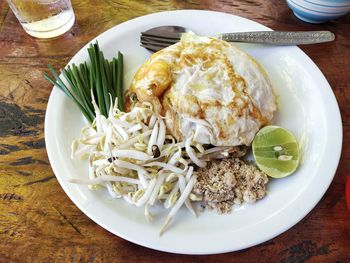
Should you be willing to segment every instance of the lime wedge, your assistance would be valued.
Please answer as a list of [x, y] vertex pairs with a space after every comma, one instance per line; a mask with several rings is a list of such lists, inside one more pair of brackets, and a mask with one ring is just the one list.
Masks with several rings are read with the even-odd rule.
[[297, 169], [299, 162], [299, 150], [297, 141], [292, 133], [282, 127], [276, 126], [266, 126], [257, 133], [252, 144], [253, 153], [257, 166], [264, 172], [271, 177], [276, 178], [283, 178], [293, 173]]

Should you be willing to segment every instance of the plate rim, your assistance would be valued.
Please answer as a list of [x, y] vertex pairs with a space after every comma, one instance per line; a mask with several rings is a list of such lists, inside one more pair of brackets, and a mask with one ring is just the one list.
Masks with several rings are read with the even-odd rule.
[[[343, 135], [342, 128], [342, 124], [339, 106], [333, 91], [324, 75], [314, 62], [301, 49], [297, 48], [298, 52], [303, 55], [320, 81], [324, 84], [321, 92], [328, 96], [328, 102], [331, 106], [331, 112], [327, 109], [326, 114], [330, 116], [339, 124], [328, 128], [334, 132], [339, 136], [337, 142], [333, 146], [334, 153], [333, 164], [329, 166], [328, 171], [330, 175], [324, 183], [324, 187], [313, 194], [313, 202], [309, 202], [306, 208], [304, 205], [303, 213], [300, 214], [287, 224], [286, 224], [273, 234], [261, 238], [257, 238], [255, 242], [251, 242], [247, 245], [243, 245], [239, 247], [233, 248], [214, 249], [196, 250], [187, 249], [183, 250], [179, 249], [172, 249], [168, 247], [163, 247], [158, 244], [151, 244], [139, 241], [129, 237], [119, 231], [117, 231], [99, 220], [96, 216], [88, 212], [86, 208], [78, 202], [78, 201], [66, 188], [62, 178], [57, 176], [60, 167], [58, 163], [53, 157], [52, 153], [54, 150], [53, 142], [48, 139], [51, 135], [49, 134], [57, 124], [50, 117], [54, 112], [53, 108], [55, 98], [54, 94], [58, 91], [56, 87], [53, 88], [47, 105], [44, 128], [45, 136], [46, 149], [50, 163], [56, 177], [64, 191], [72, 201], [86, 216], [105, 229], [114, 234], [124, 239], [139, 245], [161, 251], [185, 254], [215, 254], [236, 251], [260, 244], [273, 238], [288, 230], [302, 220], [305, 216], [311, 212], [327, 191], [335, 175], [341, 155]], [[139, 20], [146, 19], [153, 16], [163, 15], [183, 12], [188, 13], [210, 13], [223, 14], [252, 22], [261, 27], [271, 30], [271, 29], [253, 20], [239, 16], [221, 12], [205, 10], [190, 10], [180, 10], [166, 11], [149, 14], [135, 18], [114, 26], [92, 39], [77, 52], [74, 55], [68, 63], [69, 65], [79, 53], [86, 49], [87, 46], [95, 40], [107, 35], [118, 27], [124, 27]]]

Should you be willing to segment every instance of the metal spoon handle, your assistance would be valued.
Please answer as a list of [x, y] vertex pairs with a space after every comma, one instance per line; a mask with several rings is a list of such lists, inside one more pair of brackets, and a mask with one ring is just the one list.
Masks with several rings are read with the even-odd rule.
[[253, 32], [223, 33], [216, 36], [221, 39], [230, 42], [239, 42], [258, 43], [262, 43], [276, 45], [290, 45], [313, 44], [327, 42], [335, 40], [334, 34], [328, 31], [304, 31], [294, 32], [272, 31], [257, 31]]

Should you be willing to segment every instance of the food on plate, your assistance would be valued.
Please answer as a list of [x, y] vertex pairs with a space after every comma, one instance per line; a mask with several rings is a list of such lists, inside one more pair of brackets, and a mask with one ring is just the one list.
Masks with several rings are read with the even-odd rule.
[[[119, 110], [124, 110], [123, 71], [123, 56], [121, 52], [118, 52], [118, 56], [110, 61], [106, 60], [96, 40], [96, 43], [90, 45], [87, 49], [89, 56], [89, 62], [82, 63], [77, 66], [75, 64], [69, 65], [64, 69], [62, 71], [63, 78], [60, 78], [53, 68], [48, 64], [52, 76], [44, 72], [44, 77], [55, 86], [65, 93], [79, 108], [89, 122], [92, 123], [96, 116], [92, 102], [92, 96], [96, 97], [96, 102], [102, 115], [107, 116], [111, 104], [117, 97]], [[69, 83], [70, 88], [68, 88], [66, 83]]]
[[[267, 75], [263, 69], [253, 58], [243, 51], [224, 41], [215, 38], [201, 37], [191, 34], [186, 34], [178, 44], [167, 47], [151, 56], [141, 67], [136, 74], [129, 89], [128, 94], [136, 94], [138, 100], [142, 102], [147, 101], [153, 104], [155, 112], [165, 117], [165, 122], [170, 133], [179, 141], [184, 140], [193, 134], [193, 140], [199, 143], [220, 146], [250, 145], [257, 131], [263, 126], [270, 123], [276, 108], [276, 99]], [[129, 101], [129, 106], [133, 103]]]
[[[265, 72], [252, 57], [239, 49], [221, 40], [193, 35], [185, 35], [180, 42], [156, 53], [142, 65], [136, 74], [125, 97], [125, 109], [123, 95], [123, 58], [120, 52], [118, 58], [111, 61], [105, 59], [97, 44], [89, 47], [90, 62], [68, 68], [62, 72], [70, 86], [70, 90], [52, 69], [53, 78], [47, 75], [47, 79], [60, 88], [77, 104], [90, 123], [82, 129], [80, 137], [72, 142], [71, 158], [88, 158], [88, 177], [70, 178], [71, 183], [87, 184], [92, 190], [104, 186], [113, 198], [120, 198], [133, 205], [144, 208], [144, 215], [150, 222], [153, 217], [153, 209], [160, 205], [169, 210], [160, 234], [169, 227], [179, 209], [184, 205], [196, 216], [196, 209], [192, 202], [201, 202], [202, 206], [212, 208], [224, 213], [230, 212], [232, 204], [240, 204], [244, 202], [253, 202], [266, 196], [267, 177], [265, 171], [271, 160], [261, 159], [270, 156], [264, 147], [273, 142], [283, 149], [283, 156], [293, 156], [284, 160], [286, 168], [277, 162], [279, 174], [296, 169], [294, 161], [298, 159], [298, 148], [291, 144], [290, 136], [277, 128], [278, 139], [270, 138], [263, 140], [265, 135], [259, 132], [255, 140], [254, 153], [261, 171], [254, 165], [243, 160], [254, 137], [261, 127], [270, 123], [277, 108], [276, 99], [269, 80]], [[268, 169], [267, 174], [278, 177]], [[266, 133], [276, 135], [276, 130]]]
[[206, 168], [200, 168], [197, 172], [197, 181], [194, 187], [194, 193], [203, 197], [201, 204], [203, 208], [209, 207], [211, 209], [215, 209], [221, 213], [229, 213], [233, 204], [241, 204], [244, 202], [253, 203], [262, 198], [266, 195], [266, 185], [268, 181], [267, 175], [259, 170], [255, 166], [243, 161], [238, 158], [226, 158], [228, 159], [216, 160], [209, 162]]
[[[201, 199], [191, 193], [197, 177], [193, 172], [194, 168], [192, 162], [204, 167], [207, 162], [199, 159], [219, 151], [221, 152], [227, 148], [223, 147], [213, 148], [209, 151], [198, 152], [191, 146], [192, 142], [189, 138], [186, 142], [177, 142], [172, 136], [167, 134], [163, 119], [154, 113], [150, 104], [146, 102], [134, 107], [129, 113], [122, 112], [115, 106], [110, 108], [108, 117], [101, 115], [98, 107], [93, 99], [96, 114], [96, 118], [94, 122], [83, 129], [81, 137], [72, 143], [72, 158], [88, 157], [89, 178], [72, 178], [70, 182], [91, 185], [101, 185], [107, 188], [112, 198], [121, 198], [131, 204], [144, 208], [146, 218], [151, 221], [153, 217], [150, 209], [161, 202], [170, 211], [161, 232], [165, 231], [179, 209], [184, 203], [193, 215], [197, 215], [190, 201]], [[194, 147], [203, 148], [200, 144]]]
[[263, 128], [257, 133], [252, 144], [253, 153], [256, 163], [260, 169], [270, 176], [276, 178], [280, 178], [285, 177], [293, 173], [297, 168], [299, 164], [299, 149], [297, 141], [293, 134], [281, 127], [271, 125]]

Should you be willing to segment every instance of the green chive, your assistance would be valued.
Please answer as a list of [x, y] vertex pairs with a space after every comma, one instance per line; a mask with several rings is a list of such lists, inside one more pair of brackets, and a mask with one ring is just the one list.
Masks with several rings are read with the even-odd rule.
[[96, 74], [96, 90], [98, 105], [100, 109], [102, 115], [103, 115], [107, 116], [107, 112], [105, 111], [106, 107], [105, 106], [103, 93], [102, 80], [101, 72], [99, 66], [99, 49], [97, 44], [95, 44], [94, 47], [95, 64], [92, 66], [95, 68]]
[[113, 58], [112, 63], [112, 84], [113, 82], [111, 89], [113, 89], [115, 96], [113, 98], [113, 102], [114, 102], [116, 97], [118, 96], [117, 87], [117, 72], [118, 62], [116, 58]]
[[[67, 88], [62, 81], [58, 78], [56, 78], [56, 81], [52, 78], [46, 73], [44, 73], [44, 77], [49, 81], [55, 86], [59, 87], [65, 94], [73, 100], [82, 112], [86, 118], [90, 123], [93, 121], [94, 117], [95, 116], [91, 115], [85, 111], [85, 109], [76, 99]], [[52, 67], [49, 64], [49, 68], [51, 72], [54, 71]], [[52, 74], [57, 76], [56, 72], [55, 74]], [[63, 83], [60, 83], [61, 82]]]
[[119, 51], [118, 53], [118, 58], [117, 77], [117, 92], [118, 102], [118, 106], [121, 111], [124, 111], [124, 103], [123, 78], [123, 56]]
[[109, 110], [110, 101], [108, 93], [108, 85], [105, 68], [104, 66], [104, 62], [105, 60], [102, 51], [100, 51], [99, 62], [99, 68], [101, 72], [101, 76], [102, 84], [103, 95], [105, 106], [106, 114], [108, 114]]
[[62, 75], [69, 87], [67, 87], [64, 81], [60, 78], [50, 64], [48, 67], [52, 76], [44, 72], [44, 77], [51, 83], [63, 91], [67, 96], [73, 100], [90, 123], [94, 120], [95, 116], [94, 108], [92, 104], [92, 95], [93, 95], [100, 110], [102, 115], [107, 117], [111, 103], [114, 103], [116, 97], [118, 97], [118, 106], [120, 110], [124, 110], [123, 85], [123, 55], [118, 51], [118, 59], [114, 58], [110, 61], [104, 58], [103, 52], [100, 50], [97, 40], [94, 44], [90, 44], [87, 49], [89, 56], [89, 62], [85, 62], [78, 65], [73, 64], [68, 66], [62, 70]]

